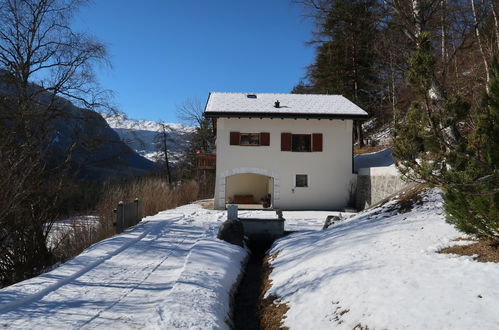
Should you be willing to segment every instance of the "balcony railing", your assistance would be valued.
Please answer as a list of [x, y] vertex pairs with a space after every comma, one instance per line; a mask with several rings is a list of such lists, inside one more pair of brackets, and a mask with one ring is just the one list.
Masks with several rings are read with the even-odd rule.
[[196, 155], [197, 168], [201, 170], [215, 170], [216, 168], [216, 154], [201, 154], [201, 153]]

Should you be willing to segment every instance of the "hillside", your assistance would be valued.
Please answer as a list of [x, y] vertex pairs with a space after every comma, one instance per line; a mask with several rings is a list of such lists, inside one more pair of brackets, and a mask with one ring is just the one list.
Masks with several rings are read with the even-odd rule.
[[438, 253], [443, 247], [475, 243], [471, 240], [458, 239], [464, 235], [445, 222], [442, 201], [438, 190], [434, 189], [419, 195], [415, 193], [397, 197], [384, 205], [367, 210], [354, 217], [340, 221], [324, 231], [305, 231], [294, 233], [277, 241], [269, 252], [268, 267], [270, 275], [264, 284], [268, 290], [265, 296], [275, 303], [267, 306], [267, 314], [275, 317], [271, 325], [278, 325], [282, 318], [284, 326], [293, 329], [492, 329], [499, 328], [499, 287], [491, 279], [499, 277], [499, 263], [480, 263], [469, 257]]
[[[153, 163], [139, 155], [122, 141], [118, 135], [97, 112], [91, 110], [78, 107], [68, 100], [58, 96], [54, 102], [56, 113], [43, 125], [48, 128], [47, 139], [47, 160], [50, 167], [56, 166], [65, 160], [69, 151], [71, 150], [71, 173], [79, 179], [104, 180], [110, 177], [129, 175], [151, 171]], [[5, 97], [5, 100], [9, 99], [14, 93], [12, 86], [2, 78], [0, 82], [0, 97]], [[47, 105], [52, 97], [46, 91], [37, 96], [37, 102]], [[7, 122], [12, 118], [13, 109], [3, 107], [0, 111]], [[31, 88], [36, 89], [40, 87], [32, 83]], [[37, 123], [33, 118], [33, 123]]]
[[[159, 122], [142, 120], [130, 119], [120, 115], [109, 116], [103, 113], [102, 117], [106, 120], [110, 127], [116, 131], [122, 141], [126, 143], [131, 148], [140, 155], [152, 161], [158, 161], [158, 148], [163, 148], [158, 143], [158, 133], [162, 132], [162, 126]], [[188, 148], [191, 135], [195, 130], [195, 127], [174, 123], [164, 123], [167, 129], [168, 139], [168, 148], [170, 161], [175, 162], [182, 153]]]

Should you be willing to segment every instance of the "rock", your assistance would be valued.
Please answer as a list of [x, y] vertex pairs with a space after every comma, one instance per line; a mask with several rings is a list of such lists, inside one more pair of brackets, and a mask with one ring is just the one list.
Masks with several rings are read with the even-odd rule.
[[324, 230], [331, 226], [332, 225], [336, 222], [341, 220], [342, 219], [338, 216], [334, 216], [330, 215], [331, 216], [327, 216], [326, 220], [323, 226], [322, 230]]
[[225, 241], [229, 243], [243, 247], [244, 235], [244, 230], [243, 226], [241, 222], [237, 220], [226, 220], [221, 226], [217, 235], [217, 238]]

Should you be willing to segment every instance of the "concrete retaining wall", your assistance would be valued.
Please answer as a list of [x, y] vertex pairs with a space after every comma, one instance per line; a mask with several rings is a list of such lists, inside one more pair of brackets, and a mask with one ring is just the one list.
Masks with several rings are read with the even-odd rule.
[[364, 209], [378, 202], [400, 190], [408, 184], [403, 181], [400, 174], [394, 165], [393, 166], [365, 168], [359, 168], [356, 185], [356, 208], [360, 210]]

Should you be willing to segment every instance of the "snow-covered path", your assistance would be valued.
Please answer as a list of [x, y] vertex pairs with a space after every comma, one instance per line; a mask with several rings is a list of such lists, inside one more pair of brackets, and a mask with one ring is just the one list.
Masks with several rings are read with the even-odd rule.
[[178, 209], [162, 212], [155, 216], [146, 218], [140, 225], [122, 234], [96, 244], [77, 257], [51, 272], [0, 290], [0, 327], [13, 328], [140, 328], [151, 326], [151, 322], [161, 323], [161, 318], [165, 316], [164, 308], [160, 308], [162, 302], [166, 300], [185, 268], [186, 261], [193, 246], [202, 239], [213, 238], [218, 227], [225, 216], [222, 212], [205, 210], [195, 205], [189, 205]]

